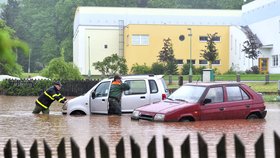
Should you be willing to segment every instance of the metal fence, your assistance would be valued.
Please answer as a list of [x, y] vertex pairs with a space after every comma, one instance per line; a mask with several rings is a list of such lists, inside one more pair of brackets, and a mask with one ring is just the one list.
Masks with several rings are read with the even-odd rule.
[[[208, 147], [202, 136], [198, 132], [198, 150], [199, 158], [208, 158]], [[255, 144], [255, 158], [264, 158], [265, 156], [264, 138], [262, 134], [258, 139]], [[235, 150], [235, 154], [236, 158], [245, 158], [245, 148], [242, 142], [237, 135], [234, 135]], [[217, 158], [227, 158], [226, 147], [226, 140], [224, 134], [216, 146], [216, 150]], [[191, 158], [190, 141], [190, 135], [184, 141], [181, 146], [181, 158]], [[172, 158], [174, 157], [172, 145], [169, 143], [169, 139], [167, 137], [163, 137], [163, 142], [164, 146], [163, 150], [164, 158]], [[130, 137], [131, 153], [131, 158], [141, 158], [141, 154], [140, 147], [135, 141], [133, 137]], [[143, 157], [153, 158], [157, 158], [156, 145], [155, 135], [149, 143], [147, 147], [147, 151], [148, 155]], [[109, 148], [105, 141], [104, 141], [102, 137], [99, 137], [100, 151], [100, 158], [109, 158]], [[88, 143], [85, 149], [86, 158], [95, 158], [96, 156], [94, 148], [94, 139], [92, 138]], [[124, 140], [122, 137], [116, 146], [116, 158], [125, 158], [125, 151]], [[65, 142], [65, 138], [62, 138], [57, 148], [57, 158], [66, 158]], [[71, 152], [72, 158], [80, 158], [80, 150], [74, 139], [70, 138], [71, 148]], [[274, 140], [275, 154], [275, 158], [280, 158], [280, 139], [276, 132], [274, 132]], [[4, 148], [4, 158], [12, 158], [12, 149], [11, 140], [8, 140]], [[29, 151], [30, 151], [30, 158], [38, 158], [38, 148], [37, 141], [35, 140]], [[19, 141], [17, 141], [17, 158], [25, 158], [25, 151]], [[44, 150], [45, 158], [52, 158], [52, 152], [45, 139], [43, 142], [44, 146]]]

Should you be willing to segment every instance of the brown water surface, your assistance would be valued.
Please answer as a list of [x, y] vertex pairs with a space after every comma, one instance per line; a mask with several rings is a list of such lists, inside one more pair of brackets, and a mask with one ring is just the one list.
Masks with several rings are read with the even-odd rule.
[[66, 139], [66, 145], [67, 157], [71, 156], [70, 136], [74, 139], [79, 146], [82, 157], [85, 157], [85, 147], [91, 138], [94, 138], [96, 157], [100, 157], [99, 149], [99, 136], [101, 136], [109, 146], [111, 158], [115, 158], [115, 147], [121, 138], [124, 138], [126, 150], [126, 157], [131, 157], [130, 136], [134, 138], [136, 142], [141, 148], [141, 157], [147, 157], [147, 153], [146, 149], [153, 136], [156, 136], [157, 154], [158, 158], [164, 157], [163, 152], [163, 136], [168, 137], [169, 141], [172, 145], [174, 150], [174, 158], [180, 158], [180, 147], [185, 138], [189, 135], [191, 140], [191, 154], [193, 158], [197, 158], [198, 154], [197, 133], [199, 132], [208, 145], [208, 153], [209, 157], [216, 157], [216, 146], [223, 134], [226, 134], [227, 152], [227, 156], [231, 158], [235, 157], [234, 148], [234, 141], [233, 137], [235, 133], [242, 141], [246, 148], [246, 157], [252, 158], [255, 156], [254, 151], [254, 144], [263, 132], [264, 132], [266, 157], [274, 157], [273, 131], [275, 131], [280, 135], [280, 103], [271, 103], [267, 104], [268, 113], [266, 118], [262, 120], [255, 120], [251, 121], [245, 120], [204, 121], [185, 123], [176, 122], [168, 123], [161, 123], [145, 121], [132, 121], [129, 114], [125, 114], [120, 117], [118, 116], [95, 115], [79, 117], [63, 115], [61, 113], [61, 107], [58, 103], [52, 104], [50, 115], [34, 115], [31, 113], [33, 109], [36, 97], [26, 97], [0, 96], [0, 157], [3, 157], [3, 149], [8, 140], [11, 139], [14, 152], [12, 156], [16, 156], [16, 141], [18, 140], [26, 150], [26, 155], [29, 155], [29, 150], [34, 140], [38, 139], [39, 153], [40, 157], [44, 157], [43, 146], [44, 138], [48, 144], [53, 149], [52, 153], [56, 155], [56, 149], [62, 138]]

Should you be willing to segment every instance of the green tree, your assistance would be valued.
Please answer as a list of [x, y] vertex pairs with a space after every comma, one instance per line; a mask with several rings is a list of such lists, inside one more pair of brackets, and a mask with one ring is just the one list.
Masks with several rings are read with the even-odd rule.
[[199, 55], [202, 57], [206, 60], [208, 61], [209, 67], [211, 70], [212, 68], [212, 63], [216, 60], [218, 59], [218, 51], [216, 47], [215, 38], [216, 40], [218, 36], [216, 35], [219, 33], [215, 33], [213, 34], [208, 34], [207, 43], [204, 50], [200, 50], [203, 52]]
[[29, 49], [28, 45], [24, 42], [18, 39], [12, 39], [9, 33], [9, 31], [6, 31], [4, 26], [1, 29], [1, 22], [3, 25], [3, 21], [0, 20], [0, 64], [0, 74], [6, 74], [20, 76], [22, 72], [22, 70], [21, 66], [16, 63], [16, 56], [15, 52], [19, 49], [21, 49], [26, 55], [29, 53]]
[[[50, 54], [50, 51], [43, 48], [47, 46], [50, 49], [56, 48], [56, 50], [51, 52], [55, 57], [59, 57], [60, 53], [58, 47], [56, 47], [57, 42], [56, 37], [56, 17], [55, 8], [56, 0], [21, 0], [21, 7], [19, 13], [15, 22], [15, 28], [17, 36], [29, 43], [32, 50], [31, 57], [31, 65], [35, 65], [36, 62], [43, 63], [41, 64], [46, 65], [50, 60], [46, 54]], [[49, 40], [45, 41], [50, 37], [54, 38], [56, 42], [51, 42], [51, 44], [55, 43], [55, 45], [48, 45], [50, 44]], [[20, 60], [29, 60], [25, 58], [18, 58], [19, 62], [27, 63]], [[30, 71], [36, 71], [33, 66]], [[44, 60], [45, 57], [48, 61]], [[28, 65], [23, 65], [26, 67]]]
[[16, 0], [8, 0], [6, 6], [5, 4], [2, 8], [2, 11], [0, 16], [5, 22], [6, 20], [6, 25], [12, 28], [15, 28], [15, 20], [17, 17], [20, 9], [19, 8], [19, 2]]
[[158, 58], [160, 62], [162, 62], [165, 68], [167, 74], [169, 75], [173, 74], [177, 74], [178, 68], [175, 57], [174, 58], [174, 53], [173, 46], [172, 42], [170, 38], [168, 38], [163, 40], [164, 44], [164, 47], [163, 45], [161, 52], [160, 50]]
[[250, 58], [248, 59], [252, 59], [252, 66], [253, 64], [253, 60], [257, 59], [260, 53], [261, 55], [261, 52], [259, 50], [259, 49], [261, 45], [262, 44], [257, 43], [256, 36], [255, 34], [248, 34], [248, 40], [247, 40], [243, 43], [243, 47], [242, 51], [245, 52], [245, 57]]
[[54, 80], [58, 79], [65, 80], [81, 80], [82, 78], [82, 77], [78, 69], [73, 63], [69, 62], [65, 62], [63, 57], [58, 57], [60, 58], [55, 58], [51, 60], [47, 66], [39, 73], [43, 76], [50, 78]]
[[0, 74], [7, 74], [11, 75], [20, 76], [23, 71], [22, 72], [22, 68], [17, 62], [17, 54], [18, 52], [21, 56], [21, 53], [27, 56], [29, 52], [29, 49], [28, 44], [16, 38], [15, 34], [15, 30], [14, 30], [5, 24], [5, 22], [0, 19], [0, 32], [1, 36], [0, 43], [1, 47], [0, 50]]
[[149, 0], [147, 4], [148, 7], [157, 8], [176, 8], [176, 0], [166, 1], [168, 0]]
[[99, 61], [92, 64], [96, 70], [97, 70], [102, 73], [103, 76], [110, 76], [116, 74], [116, 73], [124, 75], [125, 74], [127, 74], [128, 70], [128, 68], [126, 64], [126, 59], [122, 57], [120, 57], [116, 54], [111, 54], [113, 55], [104, 58], [102, 62]]

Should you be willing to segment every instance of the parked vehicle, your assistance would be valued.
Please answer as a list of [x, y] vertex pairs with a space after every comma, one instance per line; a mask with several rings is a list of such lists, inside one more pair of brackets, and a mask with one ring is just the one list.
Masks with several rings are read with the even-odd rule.
[[173, 93], [165, 100], [158, 103], [153, 104], [141, 107], [134, 110], [131, 118], [138, 120], [140, 119], [154, 121], [190, 121], [211, 120], [234, 119], [251, 119], [264, 118], [266, 115], [266, 109], [263, 98], [261, 94], [254, 91], [246, 85], [241, 83], [194, 83], [192, 84], [187, 84], [182, 86]]
[[[130, 85], [130, 90], [124, 91], [122, 95], [121, 104], [122, 112], [125, 113], [129, 112], [132, 113], [134, 109], [139, 107], [153, 103], [159, 102], [167, 98], [169, 94], [168, 90], [162, 75], [132, 75], [130, 76], [122, 76], [122, 82], [125, 82]], [[109, 104], [108, 100], [108, 96], [110, 88], [113, 78], [104, 79], [97, 84], [86, 93], [83, 95], [70, 100], [66, 104], [63, 113], [72, 115], [73, 114], [78, 114], [87, 115], [91, 113], [108, 114]]]

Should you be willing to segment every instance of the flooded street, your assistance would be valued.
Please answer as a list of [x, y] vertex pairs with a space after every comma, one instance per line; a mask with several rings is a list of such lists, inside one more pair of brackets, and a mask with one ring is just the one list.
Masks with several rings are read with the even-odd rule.
[[37, 138], [40, 157], [44, 157], [43, 146], [44, 138], [52, 150], [53, 157], [55, 157], [57, 146], [64, 137], [66, 141], [66, 146], [67, 156], [70, 157], [70, 136], [74, 139], [79, 146], [82, 157], [85, 157], [85, 147], [91, 138], [94, 138], [95, 149], [96, 157], [100, 157], [99, 149], [99, 136], [101, 136], [109, 146], [111, 158], [115, 158], [115, 147], [122, 136], [124, 138], [126, 157], [131, 158], [130, 135], [134, 138], [136, 143], [141, 147], [141, 157], [147, 157], [147, 146], [153, 136], [156, 136], [157, 152], [157, 158], [163, 157], [163, 136], [168, 137], [170, 143], [173, 147], [174, 153], [174, 157], [180, 158], [180, 147], [185, 138], [190, 134], [191, 144], [191, 154], [193, 158], [198, 158], [197, 132], [200, 133], [208, 145], [208, 153], [209, 157], [216, 157], [216, 145], [219, 141], [222, 135], [226, 133], [227, 156], [231, 158], [235, 157], [234, 148], [234, 133], [238, 136], [244, 144], [246, 148], [246, 157], [252, 158], [255, 156], [254, 151], [254, 144], [263, 132], [264, 133], [266, 157], [274, 157], [274, 145], [273, 132], [276, 131], [280, 136], [280, 103], [272, 103], [266, 104], [268, 112], [265, 120], [252, 120], [254, 121], [242, 120], [207, 121], [184, 123], [179, 122], [165, 123], [160, 123], [145, 121], [132, 121], [129, 114], [125, 114], [120, 117], [118, 116], [95, 115], [78, 117], [63, 115], [61, 113], [61, 107], [57, 102], [51, 106], [50, 115], [34, 115], [31, 113], [33, 109], [36, 97], [26, 97], [0, 96], [0, 157], [3, 157], [3, 149], [8, 140], [11, 139], [13, 148], [13, 156], [16, 156], [16, 140], [20, 142], [26, 151], [26, 155], [29, 155], [29, 150], [34, 140]]

